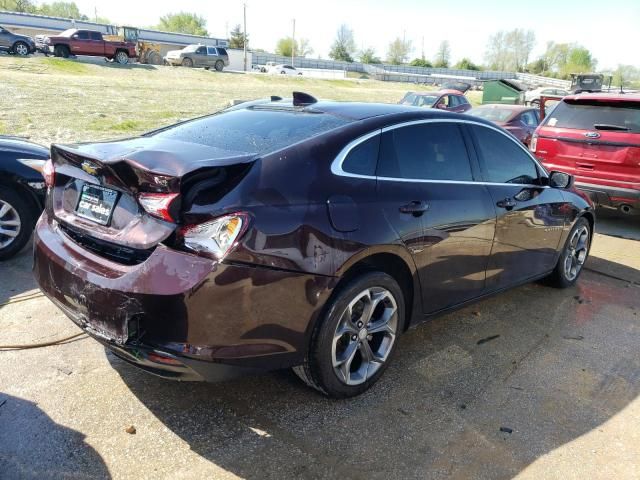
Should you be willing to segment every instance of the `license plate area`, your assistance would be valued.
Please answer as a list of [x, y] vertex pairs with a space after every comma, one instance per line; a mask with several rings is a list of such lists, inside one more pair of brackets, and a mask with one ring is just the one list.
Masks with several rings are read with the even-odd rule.
[[114, 190], [109, 189], [99, 186], [85, 183], [82, 187], [78, 202], [75, 211], [78, 216], [88, 219], [102, 225], [108, 225], [112, 216], [115, 204], [118, 198], [118, 192]]

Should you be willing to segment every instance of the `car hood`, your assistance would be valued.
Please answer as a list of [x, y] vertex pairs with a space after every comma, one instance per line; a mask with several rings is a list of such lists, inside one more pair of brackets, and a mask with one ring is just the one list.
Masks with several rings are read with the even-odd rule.
[[18, 34], [12, 34], [13, 38], [14, 36], [14, 41], [18, 40], [22, 40], [30, 43], [34, 43], [34, 41], [32, 37], [24, 35]]
[[181, 55], [182, 51], [183, 50], [171, 50], [167, 52], [166, 56], [173, 57], [178, 57]]

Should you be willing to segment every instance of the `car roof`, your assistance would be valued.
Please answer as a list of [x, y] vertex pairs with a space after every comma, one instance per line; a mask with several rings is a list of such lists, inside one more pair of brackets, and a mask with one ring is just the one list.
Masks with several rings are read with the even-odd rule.
[[[343, 102], [324, 100], [301, 106], [295, 106], [292, 99], [282, 99], [277, 101], [261, 100], [240, 104], [233, 108], [253, 108], [263, 110], [271, 109], [281, 111], [321, 113], [342, 117], [354, 121], [366, 120], [370, 118], [405, 114], [416, 115], [422, 118], [449, 118], [468, 119], [468, 117], [450, 112], [446, 112], [436, 109], [427, 109], [419, 107], [397, 104], [354, 102]], [[477, 119], [490, 126], [492, 122]]]
[[538, 110], [534, 107], [531, 107], [522, 105], [502, 104], [483, 104], [473, 108], [476, 109], [485, 109], [498, 108], [506, 110], [511, 110], [514, 112], [519, 112], [531, 110]]
[[640, 102], [640, 94], [608, 93], [610, 92], [596, 92], [594, 93], [583, 93], [571, 95], [564, 97], [564, 101], [573, 101], [578, 102], [582, 100], [591, 101], [613, 101], [636, 102]]

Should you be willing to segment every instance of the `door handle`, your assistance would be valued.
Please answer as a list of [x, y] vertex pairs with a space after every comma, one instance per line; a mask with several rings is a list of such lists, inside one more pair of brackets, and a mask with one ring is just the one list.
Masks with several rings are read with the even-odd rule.
[[497, 202], [496, 205], [501, 208], [503, 208], [507, 210], [511, 210], [512, 209], [516, 206], [516, 202], [512, 199], [509, 197], [506, 198]]
[[413, 214], [415, 217], [422, 215], [425, 211], [429, 209], [429, 205], [427, 202], [423, 201], [414, 200], [407, 204], [400, 207], [400, 212], [409, 214]]

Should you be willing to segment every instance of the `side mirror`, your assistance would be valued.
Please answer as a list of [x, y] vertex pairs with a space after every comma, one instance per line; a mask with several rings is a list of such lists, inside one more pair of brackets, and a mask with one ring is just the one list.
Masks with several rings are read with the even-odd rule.
[[573, 186], [574, 181], [574, 177], [571, 175], [563, 172], [557, 171], [552, 171], [549, 175], [549, 185], [553, 188], [567, 189]]
[[75, 34], [70, 38], [74, 39], [78, 39], [78, 35], [76, 34]]
[[440, 103], [436, 105], [437, 110], [438, 109], [447, 110], [447, 106], [443, 103]]

